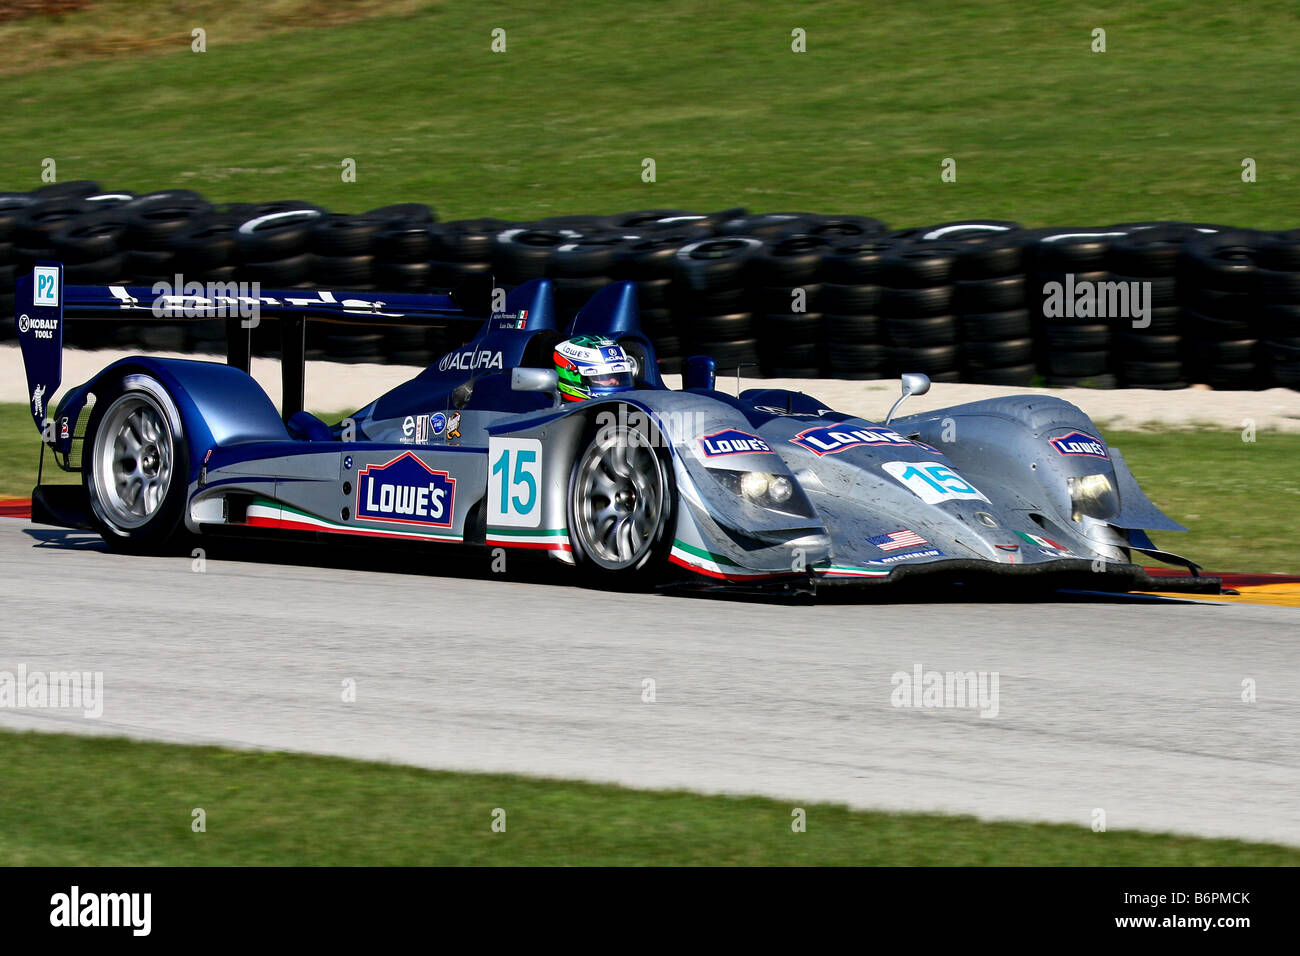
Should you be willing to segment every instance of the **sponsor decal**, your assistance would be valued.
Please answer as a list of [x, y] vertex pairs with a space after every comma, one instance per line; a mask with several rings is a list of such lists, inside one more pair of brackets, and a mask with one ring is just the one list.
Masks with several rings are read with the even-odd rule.
[[33, 337], [37, 339], [52, 339], [54, 333], [59, 327], [59, 318], [32, 318], [24, 313], [19, 317], [17, 325], [20, 334], [33, 333]]
[[402, 427], [402, 436], [399, 440], [400, 443], [409, 444], [414, 441], [415, 430], [416, 426], [414, 416], [407, 415], [404, 419]]
[[47, 387], [43, 384], [38, 384], [34, 389], [32, 395], [32, 400], [33, 414], [38, 417], [43, 416], [43, 397]]
[[69, 436], [69, 420], [67, 416], [60, 418], [60, 439], [67, 439]]
[[1050, 444], [1063, 456], [1076, 456], [1089, 457], [1110, 460], [1106, 447], [1098, 438], [1080, 431], [1075, 431], [1066, 435], [1050, 440]]
[[503, 354], [499, 351], [469, 349], [462, 351], [450, 353], [442, 358], [438, 366], [439, 370], [445, 371], [454, 369], [468, 371], [496, 369], [503, 369]]
[[1072, 557], [1076, 556], [1067, 546], [1042, 536], [1021, 532], [1017, 532], [1018, 537], [1039, 549], [1040, 553], [1051, 556], [1059, 556]]
[[912, 441], [884, 426], [872, 426], [859, 428], [842, 425], [819, 426], [805, 430], [789, 441], [810, 450], [819, 456], [838, 453], [853, 447], [864, 445], [878, 446], [883, 445], [914, 445]]
[[705, 457], [716, 457], [737, 454], [760, 453], [771, 453], [772, 449], [768, 443], [757, 436], [734, 429], [728, 429], [701, 437], [699, 441]]
[[917, 551], [894, 555], [892, 555], [872, 561], [873, 564], [885, 564], [920, 558], [939, 557], [945, 555], [940, 549], [926, 549], [928, 550]]
[[447, 438], [450, 440], [460, 440], [461, 434], [459, 428], [461, 421], [461, 414], [458, 410], [450, 416], [447, 422], [446, 429]]
[[868, 538], [867, 542], [886, 552], [898, 550], [902, 548], [926, 545], [928, 541], [910, 529], [903, 530], [882, 535], [876, 537]]
[[415, 441], [419, 444], [426, 444], [429, 440], [430, 424], [428, 415], [419, 415], [416, 421], [416, 428]]
[[345, 470], [351, 470], [353, 466], [353, 460], [351, 455], [344, 457], [343, 463]]
[[366, 465], [358, 474], [356, 513], [357, 519], [412, 524], [447, 528], [451, 527], [454, 510], [455, 480], [445, 472], [432, 469], [410, 452], [406, 452], [382, 465]]
[[430, 425], [433, 436], [437, 437], [443, 434], [447, 425], [447, 417], [443, 412], [439, 412], [432, 415], [430, 419]]

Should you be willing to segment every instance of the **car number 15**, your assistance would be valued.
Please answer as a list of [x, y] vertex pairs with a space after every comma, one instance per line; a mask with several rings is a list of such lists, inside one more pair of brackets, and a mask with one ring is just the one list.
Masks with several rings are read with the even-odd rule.
[[538, 439], [489, 438], [488, 525], [495, 526], [540, 527], [542, 513], [541, 504], [542, 444]]
[[969, 499], [988, 501], [986, 497], [947, 466], [937, 462], [906, 462], [896, 461], [883, 464], [883, 469], [928, 504], [936, 504], [946, 500]]

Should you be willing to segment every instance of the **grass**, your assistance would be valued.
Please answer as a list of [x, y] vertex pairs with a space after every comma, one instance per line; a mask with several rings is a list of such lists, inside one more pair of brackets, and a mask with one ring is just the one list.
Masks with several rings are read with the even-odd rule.
[[[1300, 478], [1294, 466], [1300, 459], [1300, 435], [1260, 432], [1253, 443], [1243, 442], [1241, 432], [1203, 429], [1170, 432], [1153, 429], [1146, 431], [1102, 430], [1108, 442], [1120, 449], [1145, 491], [1163, 511], [1189, 528], [1190, 534], [1156, 533], [1156, 544], [1185, 555], [1213, 571], [1300, 573], [1300, 550], [1294, 541], [1295, 515], [1300, 514]], [[25, 405], [0, 402], [0, 495], [27, 496], [35, 483], [40, 442]], [[77, 480], [59, 471], [47, 457], [46, 479], [57, 482]], [[321, 415], [327, 421], [337, 421], [341, 414]]]
[[1157, 532], [1152, 535], [1158, 546], [1185, 555], [1213, 572], [1300, 573], [1300, 546], [1296, 540], [1300, 510], [1300, 435], [1259, 432], [1253, 442], [1245, 442], [1241, 431], [1170, 431], [1153, 428], [1147, 432], [1102, 430], [1106, 441], [1121, 451], [1146, 493], [1163, 511], [1190, 529], [1188, 534]]
[[[22, 72], [0, 78], [0, 101], [6, 102], [6, 148], [0, 156], [0, 189], [36, 188], [43, 158], [56, 159], [59, 179], [94, 178], [118, 188], [192, 187], [217, 200], [303, 198], [346, 212], [398, 201], [429, 201], [447, 218], [493, 214], [519, 218], [652, 207], [794, 209], [876, 215], [899, 227], [974, 216], [1062, 226], [1171, 217], [1273, 228], [1294, 227], [1300, 184], [1291, 132], [1300, 76], [1292, 67], [1300, 33], [1300, 9], [1287, 0], [1231, 6], [1208, 0], [1159, 0], [1064, 7], [1048, 0], [1017, 3], [824, 0], [795, 7], [646, 0], [604, 5], [548, 0], [464, 4], [362, 3], [368, 18], [324, 29], [296, 28], [320, 2], [193, 2], [179, 15], [154, 0], [108, 3], [50, 26], [25, 21], [0, 28]], [[171, 44], [110, 56], [97, 46], [129, 14], [133, 37], [174, 36]], [[207, 54], [189, 52], [189, 29], [210, 22]], [[957, 161], [957, 183], [940, 182], [941, 161]], [[1240, 181], [1245, 157], [1258, 163], [1258, 182]], [[1107, 30], [1107, 52], [1091, 52], [1092, 30]], [[357, 160], [357, 182], [341, 182], [343, 159]], [[806, 30], [807, 53], [790, 51], [794, 28]], [[490, 50], [494, 28], [506, 29], [507, 52]], [[644, 158], [656, 160], [657, 182], [641, 181]], [[22, 31], [45, 30], [33, 48], [21, 43]], [[273, 29], [250, 28], [265, 10]]]
[[[1280, 846], [1121, 831], [1098, 833], [1081, 826], [982, 822], [966, 817], [852, 811], [841, 806], [629, 789], [513, 776], [448, 773], [322, 757], [132, 742], [120, 739], [0, 732], [5, 759], [0, 771], [0, 857], [9, 865], [978, 865], [1216, 866], [1300, 865], [1300, 850]], [[792, 808], [806, 810], [807, 832], [792, 832]], [[191, 830], [195, 807], [206, 813], [206, 833]], [[506, 832], [492, 832], [493, 812], [505, 810]]]

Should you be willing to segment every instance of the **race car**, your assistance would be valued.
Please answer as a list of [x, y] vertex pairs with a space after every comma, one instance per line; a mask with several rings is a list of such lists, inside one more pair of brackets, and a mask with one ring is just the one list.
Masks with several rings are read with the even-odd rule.
[[[531, 550], [574, 566], [584, 580], [628, 584], [693, 581], [727, 587], [815, 589], [828, 584], [892, 584], [910, 580], [1011, 581], [1114, 591], [1154, 587], [1134, 553], [1184, 566], [1187, 578], [1160, 578], [1160, 589], [1217, 590], [1194, 563], [1155, 548], [1149, 530], [1184, 530], [1148, 500], [1121, 456], [1077, 407], [1059, 398], [1031, 395], [994, 398], [898, 418], [899, 402], [931, 386], [923, 374], [902, 375], [903, 394], [881, 422], [839, 411], [802, 392], [765, 387], [732, 394], [718, 388], [712, 358], [690, 358], [679, 390], [664, 385], [651, 343], [639, 327], [634, 283], [617, 281], [597, 293], [563, 329], [557, 322], [552, 283], [540, 278], [505, 293], [486, 284], [445, 296], [292, 290], [245, 295], [187, 294], [164, 297], [162, 315], [225, 316], [232, 336], [227, 364], [141, 355], [122, 359], [64, 395], [51, 415], [43, 404], [61, 385], [62, 329], [66, 318], [137, 321], [159, 315], [160, 296], [141, 286], [64, 286], [59, 263], [40, 263], [19, 282], [15, 319], [32, 398], [32, 416], [59, 467], [82, 474], [81, 485], [36, 485], [32, 520], [95, 530], [113, 549], [158, 551], [189, 535], [265, 535]], [[339, 422], [329, 424], [302, 410], [303, 321], [434, 324], [477, 321], [471, 341]], [[247, 321], [230, 318], [233, 306], [282, 322], [284, 395], [280, 412], [248, 372]]]

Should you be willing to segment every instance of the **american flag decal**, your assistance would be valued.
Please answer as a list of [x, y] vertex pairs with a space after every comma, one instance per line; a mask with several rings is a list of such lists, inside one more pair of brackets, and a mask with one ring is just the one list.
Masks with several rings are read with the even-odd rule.
[[892, 551], [904, 548], [928, 544], [928, 541], [909, 529], [899, 531], [867, 539], [868, 543], [874, 545], [884, 552]]

